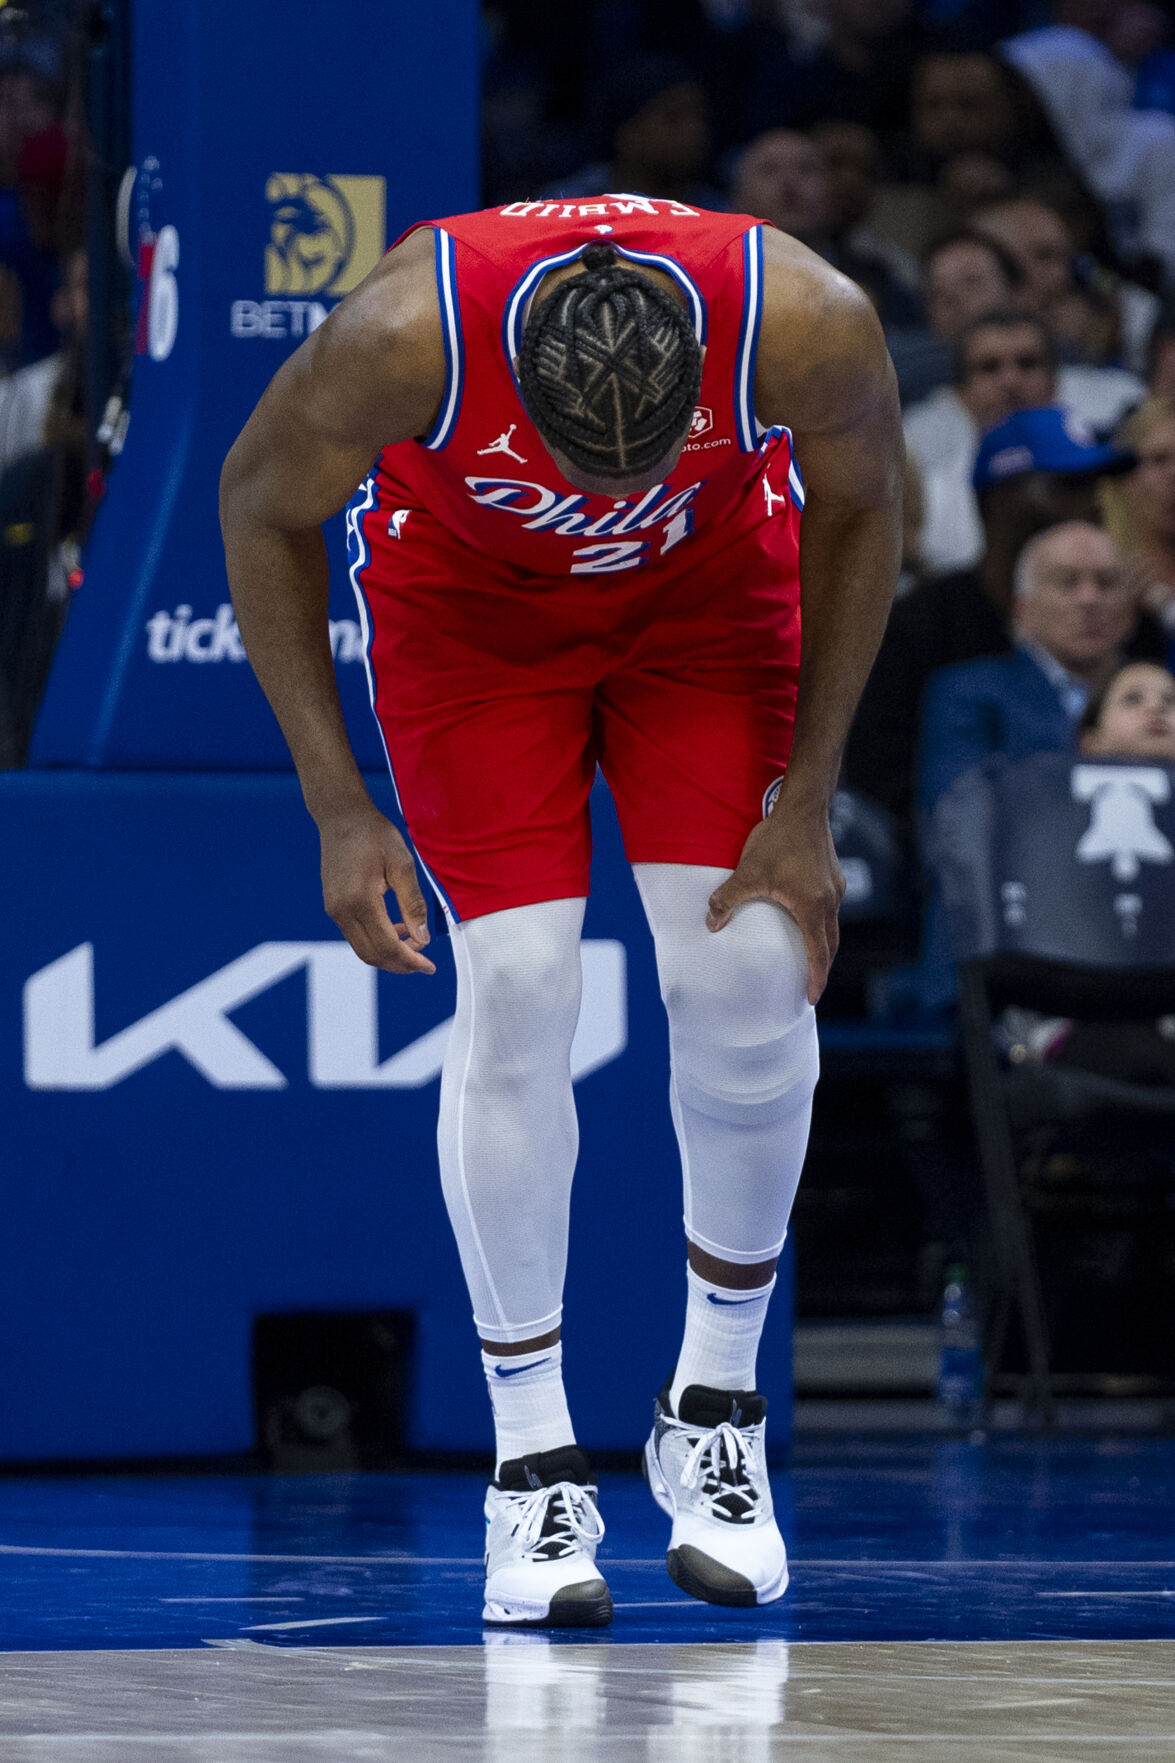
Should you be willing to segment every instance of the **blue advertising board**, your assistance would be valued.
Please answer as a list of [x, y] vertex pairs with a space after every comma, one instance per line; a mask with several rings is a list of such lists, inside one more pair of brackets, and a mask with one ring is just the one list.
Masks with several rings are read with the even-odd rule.
[[[265, 385], [289, 353], [366, 274], [401, 230], [418, 219], [476, 207], [479, 19], [474, 0], [354, 0], [334, 14], [309, 0], [142, 0], [134, 6], [134, 156], [119, 223], [138, 281], [136, 345], [126, 446], [112, 471], [34, 736], [34, 765], [286, 768], [289, 756], [243, 654], [229, 602], [217, 522], [217, 482], [224, 457]], [[346, 578], [341, 520], [331, 523], [333, 645], [348, 724], [362, 762], [382, 765], [378, 734], [368, 708], [357, 612]]]
[[[4, 1225], [0, 1244], [0, 1461], [232, 1453], [254, 1445], [249, 1346], [254, 1317], [270, 1313], [410, 1311], [415, 1321], [406, 1440], [416, 1450], [489, 1450], [490, 1416], [469, 1305], [440, 1195], [435, 1140], [439, 1069], [455, 990], [448, 940], [434, 938], [435, 978], [380, 975], [354, 958], [321, 909], [315, 835], [291, 775], [70, 773], [0, 775], [0, 840], [23, 859], [0, 869], [0, 921], [21, 931], [0, 941], [0, 1108], [4, 1121]], [[584, 944], [585, 1000], [573, 1055], [581, 1133], [566, 1306], [567, 1387], [580, 1438], [594, 1449], [638, 1448], [679, 1343], [685, 1296], [680, 1170], [668, 1107], [668, 1047], [650, 940], [605, 788], [596, 787], [596, 853]], [[760, 1356], [760, 1382], [772, 1402], [772, 1450], [786, 1447], [790, 1421], [791, 1276], [784, 1265]]]

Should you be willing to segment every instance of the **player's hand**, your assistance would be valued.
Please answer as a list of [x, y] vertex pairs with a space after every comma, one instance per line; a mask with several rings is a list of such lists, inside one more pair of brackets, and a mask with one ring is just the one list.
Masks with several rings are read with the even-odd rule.
[[845, 891], [845, 880], [836, 855], [826, 811], [789, 809], [782, 796], [771, 815], [752, 828], [735, 871], [711, 894], [706, 923], [711, 932], [722, 930], [738, 907], [752, 900], [768, 900], [784, 908], [795, 920], [803, 937], [809, 964], [807, 999], [815, 1005], [825, 988], [839, 942], [838, 910]]
[[[319, 821], [324, 907], [357, 955], [367, 964], [393, 972], [436, 973], [435, 965], [420, 952], [428, 942], [427, 913], [411, 852], [398, 830], [373, 806]], [[395, 922], [389, 915], [384, 897], [389, 890], [395, 895], [399, 916]]]

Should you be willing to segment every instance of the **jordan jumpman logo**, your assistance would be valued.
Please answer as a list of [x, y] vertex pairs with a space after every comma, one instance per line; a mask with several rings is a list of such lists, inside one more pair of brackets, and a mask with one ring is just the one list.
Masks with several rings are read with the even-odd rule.
[[513, 422], [508, 429], [489, 445], [476, 451], [479, 456], [503, 452], [520, 463], [527, 463], [526, 458], [515, 451], [510, 444], [511, 438], [518, 424]]
[[776, 504], [786, 506], [788, 498], [786, 492], [777, 493], [772, 490], [765, 475], [762, 481], [766, 504], [766, 511], [769, 518], [775, 514]]

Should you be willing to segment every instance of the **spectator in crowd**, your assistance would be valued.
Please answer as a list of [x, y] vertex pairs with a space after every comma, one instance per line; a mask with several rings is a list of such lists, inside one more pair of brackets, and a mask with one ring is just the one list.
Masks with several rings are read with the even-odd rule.
[[938, 671], [928, 684], [923, 713], [919, 790], [922, 807], [927, 812], [955, 779], [993, 755], [1014, 759], [1070, 746], [1092, 693], [1102, 688], [1119, 666], [1137, 618], [1137, 603], [1121, 553], [1105, 531], [1087, 522], [1067, 522], [1031, 538], [1017, 561], [1014, 580], [1013, 624], [1016, 645], [1012, 653], [982, 658]]
[[[922, 278], [917, 259], [872, 221], [873, 210], [879, 193], [882, 164], [880, 144], [874, 132], [858, 121], [830, 118], [814, 124], [809, 135], [822, 154], [826, 167], [832, 236], [836, 249], [859, 262], [880, 262], [889, 280], [913, 298], [921, 322]], [[906, 324], [907, 319], [886, 317], [887, 302], [884, 298], [876, 300], [886, 325]]]
[[1057, 370], [1053, 343], [1042, 320], [1033, 313], [1009, 307], [986, 313], [965, 327], [956, 349], [956, 384], [939, 390], [906, 412], [906, 442], [921, 471], [925, 499], [922, 556], [928, 574], [973, 568], [984, 551], [983, 532], [972, 479], [980, 436], [1014, 412], [1058, 403], [1091, 430], [1110, 430], [1126, 408], [1144, 394], [1141, 382], [1119, 370], [1069, 366]]
[[830, 248], [832, 227], [829, 181], [825, 160], [817, 146], [799, 131], [780, 128], [769, 130], [752, 140], [737, 160], [730, 190], [733, 210], [762, 217], [823, 255]]
[[[984, 556], [974, 569], [933, 579], [918, 586], [895, 606], [848, 739], [843, 781], [886, 805], [908, 837], [912, 837], [912, 791], [922, 704], [928, 679], [940, 668], [981, 657], [1005, 654], [1013, 647], [1011, 616], [1015, 561], [1032, 536], [1060, 522], [1096, 522], [1098, 477], [1129, 468], [1131, 461], [1112, 446], [1097, 446], [1067, 425], [1060, 410], [1018, 412], [984, 438], [976, 465], [975, 483], [985, 538]], [[1131, 655], [1162, 660], [1167, 645], [1154, 617], [1143, 615], [1128, 648]]]
[[1041, 322], [1029, 313], [1009, 307], [987, 312], [964, 328], [956, 348], [956, 385], [942, 388], [908, 410], [904, 423], [907, 446], [919, 466], [925, 502], [920, 554], [929, 575], [972, 568], [983, 554], [984, 540], [972, 479], [979, 437], [1015, 411], [1051, 404], [1056, 392], [1055, 363], [1050, 340]]
[[955, 345], [969, 323], [991, 310], [1012, 305], [1022, 279], [1016, 260], [995, 240], [966, 231], [940, 238], [924, 255], [923, 264], [928, 331], [896, 331], [887, 336], [904, 406], [917, 402], [938, 388], [951, 385], [956, 367]]
[[1109, 480], [1100, 488], [1105, 526], [1121, 547], [1144, 605], [1160, 619], [1175, 653], [1175, 399], [1154, 397], [1148, 399], [1126, 419], [1119, 432], [1119, 444], [1134, 456], [1135, 468], [1119, 479]]
[[763, 217], [781, 230], [796, 237], [867, 290], [886, 325], [915, 325], [921, 317], [921, 300], [893, 274], [885, 258], [853, 243], [846, 228], [838, 234], [834, 226], [829, 174], [825, 157], [813, 140], [794, 130], [772, 129], [753, 140], [738, 159], [732, 184], [731, 198], [735, 210]]
[[1027, 193], [978, 204], [970, 219], [971, 229], [996, 239], [1016, 260], [1023, 276], [1020, 299], [1045, 321], [1063, 360], [1104, 366], [1124, 361], [1132, 371], [1145, 372], [1147, 343], [1160, 306], [1155, 295], [1135, 284], [1113, 278], [1107, 270], [1100, 271], [1097, 284], [1091, 279], [1079, 287], [1074, 273], [1075, 245], [1069, 225], [1058, 211], [1040, 198]]
[[1011, 304], [1018, 294], [1023, 276], [1015, 259], [998, 241], [970, 232], [963, 232], [940, 239], [926, 253], [923, 260], [928, 318], [934, 339], [947, 347], [955, 344], [968, 324], [989, 310]]
[[1001, 54], [1032, 84], [1070, 156], [1105, 209], [1116, 250], [1127, 263], [1135, 263], [1143, 274], [1148, 258], [1161, 274], [1175, 270], [1175, 121], [1157, 112], [1142, 112], [1132, 109], [1132, 80], [1107, 46], [1088, 31], [1069, 24], [1055, 24], [1012, 37], [1002, 45]]
[[[1025, 1056], [1131, 1083], [1175, 1086], [1175, 1017], [1151, 1021], [1104, 1022], [1048, 1018], [1018, 1010], [1012, 1031]], [[1093, 757], [1133, 759], [1175, 768], [1175, 677], [1168, 668], [1149, 662], [1130, 662], [1116, 671], [1101, 691], [1092, 697], [1079, 722], [1078, 736], [1081, 753]]]
[[912, 72], [919, 45], [919, 34], [913, 18], [913, 0], [821, 0], [818, 10], [817, 45], [797, 53], [792, 77], [781, 95], [781, 117], [799, 128], [830, 117], [853, 119], [874, 131], [889, 148], [907, 127]]
[[57, 86], [33, 65], [15, 61], [0, 67], [0, 266], [7, 274], [11, 315], [9, 337], [1, 339], [10, 367], [33, 362], [53, 352], [57, 340], [51, 314], [52, 295], [59, 279], [54, 227], [67, 155], [67, 141], [61, 122], [62, 100]]
[[44, 446], [46, 421], [54, 391], [63, 374], [72, 371], [72, 359], [86, 337], [88, 301], [88, 263], [85, 251], [79, 249], [68, 256], [61, 285], [54, 295], [51, 311], [60, 346], [52, 353], [0, 379], [0, 475], [19, 458]]
[[76, 565], [79, 541], [86, 516], [84, 378], [88, 309], [87, 255], [80, 248], [68, 255], [65, 281], [54, 303], [61, 329], [61, 348], [45, 363], [35, 363], [0, 384], [0, 629], [0, 697], [6, 704], [11, 762], [21, 764], [66, 607], [69, 569]]
[[1013, 90], [1003, 68], [994, 56], [980, 51], [944, 51], [927, 52], [919, 57], [913, 75], [909, 123], [916, 168], [922, 170], [926, 181], [932, 181], [943, 165], [960, 155], [983, 155], [1004, 163], [1013, 156], [1018, 130]]
[[1175, 766], [1175, 676], [1170, 669], [1153, 662], [1130, 662], [1117, 670], [1102, 691], [1092, 696], [1079, 722], [1079, 743], [1083, 753], [1094, 756], [1133, 757]]
[[600, 138], [606, 145], [606, 158], [592, 162], [546, 188], [542, 195], [573, 197], [609, 191], [630, 191], [710, 209], [724, 209], [727, 205], [722, 193], [705, 179], [712, 149], [707, 94], [686, 63], [668, 55], [637, 55], [620, 65], [601, 88], [598, 105]]

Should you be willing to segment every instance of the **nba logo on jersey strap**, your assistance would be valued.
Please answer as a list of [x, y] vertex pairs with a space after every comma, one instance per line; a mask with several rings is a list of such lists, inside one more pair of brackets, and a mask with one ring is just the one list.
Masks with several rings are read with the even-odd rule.
[[709, 432], [713, 427], [714, 422], [712, 409], [705, 406], [699, 406], [695, 408], [689, 431], [689, 440], [695, 440]]

